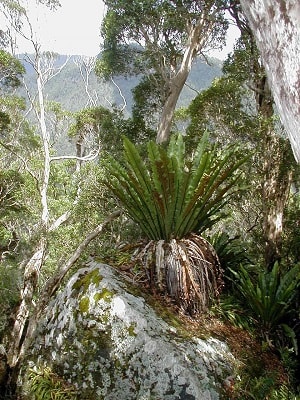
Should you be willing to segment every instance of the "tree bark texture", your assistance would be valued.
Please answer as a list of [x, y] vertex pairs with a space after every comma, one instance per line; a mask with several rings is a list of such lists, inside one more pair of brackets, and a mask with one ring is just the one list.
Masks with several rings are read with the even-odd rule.
[[13, 329], [11, 334], [10, 343], [7, 355], [7, 361], [10, 367], [15, 367], [19, 360], [19, 352], [23, 339], [26, 334], [24, 330], [32, 307], [32, 302], [38, 282], [41, 267], [43, 262], [46, 244], [44, 239], [42, 239], [37, 249], [26, 265], [25, 267], [23, 288], [21, 292], [21, 301], [17, 313]]
[[240, 0], [241, 5], [256, 39], [256, 42], [261, 54], [262, 61], [265, 67], [270, 86], [280, 117], [288, 135], [296, 161], [300, 164], [300, 4], [299, 0]]
[[289, 152], [289, 143], [283, 140], [276, 131], [273, 120], [274, 113], [273, 106], [273, 101], [268, 82], [265, 76], [265, 69], [254, 62], [253, 68], [257, 77], [255, 81], [256, 94], [256, 106], [258, 114], [262, 117], [262, 123], [261, 128], [263, 136], [263, 150], [264, 154], [263, 161], [262, 204], [263, 220], [264, 258], [266, 267], [271, 270], [275, 262], [281, 260], [281, 253], [284, 213], [289, 195], [292, 176], [292, 172], [291, 163], [287, 162], [289, 158], [287, 155]]
[[284, 212], [288, 201], [293, 173], [287, 162], [288, 147], [274, 131], [270, 129], [264, 140], [265, 161], [264, 166], [264, 176], [265, 180], [262, 188], [263, 208], [263, 229], [265, 244], [265, 265], [270, 271], [276, 262], [281, 260], [282, 244], [282, 238], [284, 218]]

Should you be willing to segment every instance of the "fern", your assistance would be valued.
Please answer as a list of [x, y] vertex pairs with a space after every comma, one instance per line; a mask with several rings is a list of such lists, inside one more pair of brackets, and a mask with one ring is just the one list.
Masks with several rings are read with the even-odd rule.
[[[239, 272], [231, 270], [236, 279], [235, 283], [238, 289], [245, 299], [249, 308], [251, 309], [263, 333], [266, 337], [276, 329], [281, 324], [283, 319], [290, 310], [293, 301], [297, 293], [297, 288], [300, 283], [299, 265], [294, 267], [281, 276], [278, 263], [275, 263], [273, 268], [270, 272], [260, 271], [255, 282], [252, 277], [245, 268], [241, 265]], [[283, 329], [291, 339], [295, 338], [292, 329], [283, 324]]]
[[39, 370], [30, 369], [28, 377], [29, 387], [29, 393], [33, 396], [35, 400], [77, 400], [77, 393], [75, 388], [66, 382], [56, 374], [52, 372], [50, 368], [46, 367]]

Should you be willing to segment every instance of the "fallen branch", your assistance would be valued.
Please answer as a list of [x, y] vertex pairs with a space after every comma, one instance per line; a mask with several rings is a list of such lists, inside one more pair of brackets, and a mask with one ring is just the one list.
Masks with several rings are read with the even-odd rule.
[[71, 257], [62, 265], [58, 269], [54, 276], [47, 281], [44, 288], [41, 293], [40, 300], [37, 302], [34, 313], [30, 319], [27, 332], [26, 338], [23, 344], [22, 348], [20, 352], [20, 357], [23, 357], [32, 337], [34, 331], [36, 327], [37, 322], [46, 306], [47, 306], [51, 298], [56, 292], [59, 288], [61, 283], [66, 275], [78, 260], [79, 258], [93, 239], [95, 239], [104, 229], [108, 224], [121, 215], [121, 210], [117, 210], [111, 214], [99, 225], [90, 233], [86, 237], [79, 245]]

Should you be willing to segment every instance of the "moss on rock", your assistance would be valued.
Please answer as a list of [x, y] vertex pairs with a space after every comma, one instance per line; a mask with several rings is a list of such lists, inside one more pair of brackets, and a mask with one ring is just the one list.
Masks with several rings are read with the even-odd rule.
[[82, 297], [79, 302], [79, 309], [81, 313], [88, 313], [89, 309], [90, 301], [88, 297]]
[[[215, 339], [209, 338], [205, 340], [194, 338], [181, 328], [177, 318], [169, 314], [163, 318], [155, 312], [142, 297], [133, 295], [126, 281], [117, 276], [116, 272], [108, 266], [92, 263], [86, 268], [78, 271], [70, 280], [66, 287], [49, 307], [32, 351], [30, 362], [35, 365], [42, 363], [62, 372], [65, 379], [79, 389], [82, 399], [128, 400], [147, 399], [181, 400], [188, 399], [218, 400], [222, 380], [230, 374], [234, 360], [225, 344]], [[39, 337], [45, 337], [44, 348]]]

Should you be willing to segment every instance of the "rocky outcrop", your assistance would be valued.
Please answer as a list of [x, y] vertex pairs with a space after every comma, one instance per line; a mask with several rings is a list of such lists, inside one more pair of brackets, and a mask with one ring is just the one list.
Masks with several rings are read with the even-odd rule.
[[78, 388], [80, 392], [80, 399], [107, 400], [175, 400], [179, 399], [196, 400], [208, 400], [219, 399], [224, 380], [232, 373], [234, 359], [225, 344], [214, 338], [202, 339], [185, 335], [163, 320], [145, 301], [143, 297], [133, 294], [132, 285], [114, 271], [111, 267], [91, 261], [86, 267], [80, 270], [70, 279], [65, 288], [48, 307], [45, 318], [38, 331], [29, 358], [30, 364], [42, 367], [47, 366]]

